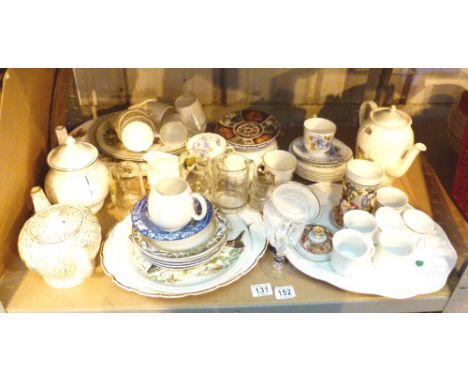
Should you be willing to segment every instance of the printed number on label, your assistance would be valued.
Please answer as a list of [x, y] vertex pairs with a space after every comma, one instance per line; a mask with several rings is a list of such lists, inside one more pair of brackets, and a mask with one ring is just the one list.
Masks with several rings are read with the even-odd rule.
[[278, 300], [288, 299], [296, 297], [295, 292], [293, 286], [284, 286], [282, 287], [275, 287], [275, 291], [274, 289], [275, 294], [275, 298]]
[[259, 297], [266, 296], [274, 294], [273, 293], [272, 287], [270, 283], [266, 283], [264, 284], [259, 284], [251, 285], [252, 296], [255, 297]]

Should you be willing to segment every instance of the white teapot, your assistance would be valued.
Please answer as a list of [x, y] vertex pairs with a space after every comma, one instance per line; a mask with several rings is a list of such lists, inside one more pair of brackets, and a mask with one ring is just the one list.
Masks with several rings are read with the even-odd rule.
[[87, 208], [70, 204], [60, 204], [50, 205], [41, 187], [34, 187], [31, 191], [35, 213], [24, 225], [19, 235], [18, 242], [19, 253], [21, 258], [29, 268], [38, 272], [51, 287], [58, 288], [68, 288], [79, 284], [92, 274], [95, 264], [95, 258], [99, 250], [101, 241], [101, 228], [95, 215]]
[[[384, 172], [384, 178], [382, 184], [390, 185], [393, 179], [403, 176], [409, 168], [416, 157], [422, 151], [426, 151], [426, 146], [421, 143], [414, 144], [414, 134], [411, 126], [412, 120], [410, 116], [402, 111], [397, 109], [393, 104], [391, 107], [378, 107], [374, 101], [367, 101], [361, 104], [359, 114], [359, 121], [360, 127], [357, 134], [356, 151], [356, 158], [370, 160], [378, 164]], [[367, 108], [371, 109], [368, 117], [366, 120]]]
[[98, 150], [90, 143], [77, 141], [72, 137], [63, 134], [63, 129], [58, 128], [56, 130], [60, 145], [55, 148], [48, 154], [47, 161], [50, 168], [45, 180], [45, 192], [52, 203], [70, 203], [90, 208], [93, 214], [100, 210], [109, 191], [109, 171], [105, 164], [98, 159]]

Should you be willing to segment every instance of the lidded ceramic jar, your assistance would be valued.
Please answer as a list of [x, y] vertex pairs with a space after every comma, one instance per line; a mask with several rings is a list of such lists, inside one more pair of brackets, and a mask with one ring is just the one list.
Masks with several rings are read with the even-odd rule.
[[[109, 170], [98, 158], [98, 151], [91, 143], [75, 141], [72, 136], [67, 136], [64, 142], [55, 148], [48, 154], [47, 161], [50, 168], [45, 180], [45, 190], [48, 197], [52, 203], [70, 203], [90, 208], [93, 214], [100, 210], [109, 191]], [[60, 143], [63, 139], [57, 130], [57, 134]]]
[[95, 215], [87, 208], [70, 204], [59, 204], [51, 205], [40, 187], [34, 187], [31, 191], [35, 213], [24, 225], [19, 235], [18, 242], [19, 253], [21, 258], [29, 268], [39, 273], [49, 285], [55, 288], [66, 288], [78, 285], [91, 275], [95, 265], [95, 258], [99, 250], [101, 241], [101, 228]]

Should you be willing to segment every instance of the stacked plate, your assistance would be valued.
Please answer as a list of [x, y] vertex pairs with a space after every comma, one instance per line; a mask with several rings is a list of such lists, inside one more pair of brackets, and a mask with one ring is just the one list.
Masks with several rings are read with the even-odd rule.
[[346, 169], [346, 164], [353, 156], [352, 150], [341, 141], [335, 138], [332, 140], [332, 147], [328, 152], [313, 154], [308, 151], [304, 146], [302, 137], [298, 137], [289, 145], [289, 151], [297, 157], [298, 161], [296, 170], [296, 174], [304, 179], [315, 182], [336, 182], [341, 181]]
[[219, 121], [214, 131], [226, 139], [227, 144], [250, 159], [263, 158], [264, 154], [270, 151], [279, 148], [276, 139], [280, 131], [280, 123], [276, 118], [262, 111], [249, 109], [237, 111], [228, 114]]
[[[199, 221], [193, 220], [180, 230], [173, 232], [166, 232], [157, 227], [150, 219], [148, 213], [148, 200], [145, 196], [135, 207], [131, 214], [132, 226], [131, 238], [138, 249], [135, 259], [137, 267], [145, 272], [152, 266], [156, 267], [174, 269], [186, 269], [195, 267], [208, 262], [223, 248], [227, 240], [227, 223], [226, 218], [220, 210], [214, 209], [211, 203], [206, 198], [207, 212], [204, 218]], [[146, 260], [147, 266], [142, 266], [141, 259]]]

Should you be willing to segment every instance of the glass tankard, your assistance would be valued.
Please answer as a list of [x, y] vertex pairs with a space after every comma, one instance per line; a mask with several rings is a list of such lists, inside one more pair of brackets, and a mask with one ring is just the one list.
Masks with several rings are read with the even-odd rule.
[[213, 159], [212, 166], [212, 191], [211, 193], [214, 203], [224, 210], [236, 210], [245, 206], [248, 202], [249, 190], [249, 184], [252, 178], [255, 165], [253, 161], [246, 158], [242, 155], [236, 152], [230, 151]]

